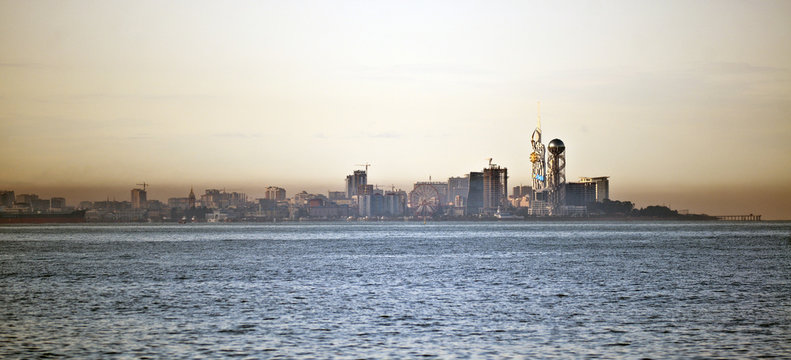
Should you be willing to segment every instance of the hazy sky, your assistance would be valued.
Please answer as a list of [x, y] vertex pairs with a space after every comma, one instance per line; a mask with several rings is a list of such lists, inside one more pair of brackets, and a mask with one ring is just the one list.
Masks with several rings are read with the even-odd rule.
[[369, 183], [410, 189], [414, 181], [449, 177], [483, 169], [489, 157], [509, 169], [509, 184], [530, 183], [529, 140], [536, 123], [536, 102], [541, 101], [544, 139], [561, 138], [567, 145], [567, 177], [611, 175], [612, 198], [713, 214], [761, 213], [770, 218], [791, 219], [791, 1], [515, 1], [511, 2], [419, 1], [271, 1], [0, 1], [0, 187], [49, 197], [65, 195], [70, 203], [114, 197], [128, 201], [129, 190], [142, 180], [152, 184], [148, 198], [184, 197], [190, 188], [223, 187], [259, 197], [267, 185], [284, 186], [288, 192], [342, 190], [344, 177], [361, 163], [370, 162]]

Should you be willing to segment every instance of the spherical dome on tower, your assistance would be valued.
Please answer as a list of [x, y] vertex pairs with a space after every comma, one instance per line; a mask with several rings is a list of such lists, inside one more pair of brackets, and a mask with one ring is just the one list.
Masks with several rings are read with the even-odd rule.
[[557, 155], [563, 153], [565, 150], [565, 146], [563, 142], [559, 139], [554, 139], [550, 141], [548, 145], [548, 149], [552, 154]]

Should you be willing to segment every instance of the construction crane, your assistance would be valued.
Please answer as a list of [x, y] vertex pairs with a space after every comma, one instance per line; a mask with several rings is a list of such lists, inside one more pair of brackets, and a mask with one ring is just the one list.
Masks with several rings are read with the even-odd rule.
[[363, 164], [357, 164], [354, 166], [361, 166], [365, 167], [365, 171], [367, 174], [367, 170], [370, 165], [371, 167], [371, 164], [370, 163], [367, 163]]
[[135, 185], [139, 185], [143, 187], [143, 191], [145, 191], [147, 186], [149, 186], [151, 185], [144, 182], [141, 184], [137, 184]]

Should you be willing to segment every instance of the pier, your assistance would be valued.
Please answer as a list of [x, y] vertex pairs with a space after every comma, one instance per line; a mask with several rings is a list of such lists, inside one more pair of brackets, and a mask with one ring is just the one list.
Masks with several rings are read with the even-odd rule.
[[747, 215], [734, 215], [716, 216], [714, 217], [718, 220], [729, 221], [761, 221], [761, 215], [756, 215], [751, 214]]

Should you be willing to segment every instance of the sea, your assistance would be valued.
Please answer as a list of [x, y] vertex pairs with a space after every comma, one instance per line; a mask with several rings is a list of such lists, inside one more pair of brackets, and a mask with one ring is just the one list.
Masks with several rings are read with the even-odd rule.
[[713, 358], [791, 358], [791, 222], [601, 222], [428, 222], [349, 222], [254, 224], [99, 224], [0, 226], [0, 358], [257, 358], [359, 359], [364, 358], [459, 358], [467, 359], [550, 358], [706, 359]]

